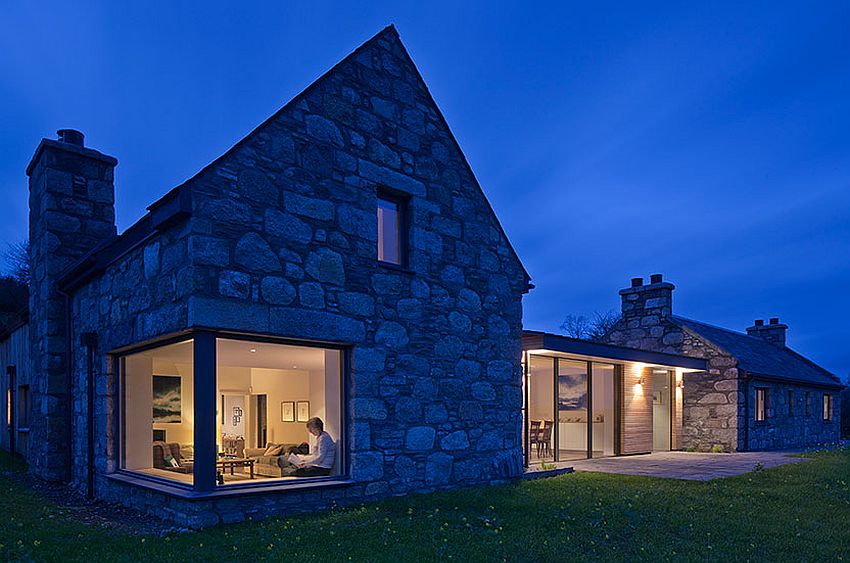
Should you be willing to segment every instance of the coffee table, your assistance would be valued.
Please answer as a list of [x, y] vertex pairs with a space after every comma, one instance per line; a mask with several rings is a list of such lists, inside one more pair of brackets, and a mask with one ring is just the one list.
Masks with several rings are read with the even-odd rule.
[[230, 470], [230, 474], [234, 476], [234, 469], [237, 467], [248, 467], [249, 469], [250, 479], [254, 479], [254, 465], [255, 461], [254, 459], [238, 458], [231, 458], [229, 459], [221, 459], [216, 461], [216, 465], [223, 473], [228, 467]]

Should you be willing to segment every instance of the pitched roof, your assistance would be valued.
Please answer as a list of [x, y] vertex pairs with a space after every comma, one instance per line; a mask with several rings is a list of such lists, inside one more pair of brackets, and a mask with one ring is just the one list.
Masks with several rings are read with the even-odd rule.
[[837, 377], [789, 348], [777, 346], [759, 338], [742, 333], [677, 316], [673, 316], [674, 322], [690, 330], [721, 348], [737, 359], [739, 368], [754, 374], [791, 382], [834, 387], [841, 387], [842, 385]]
[[325, 81], [331, 79], [343, 67], [356, 59], [362, 53], [384, 41], [395, 44], [406, 59], [418, 79], [427, 98], [458, 152], [473, 181], [475, 187], [482, 198], [494, 221], [495, 226], [504, 238], [506, 244], [527, 282], [531, 282], [531, 277], [507, 235], [490, 202], [479, 183], [467, 158], [443, 114], [433, 97], [418, 68], [400, 38], [394, 25], [390, 24], [365, 42], [311, 83], [282, 107], [221, 155], [215, 159], [186, 181], [181, 186], [188, 185], [194, 180], [201, 177], [244, 145], [250, 142], [260, 131], [296, 106]]

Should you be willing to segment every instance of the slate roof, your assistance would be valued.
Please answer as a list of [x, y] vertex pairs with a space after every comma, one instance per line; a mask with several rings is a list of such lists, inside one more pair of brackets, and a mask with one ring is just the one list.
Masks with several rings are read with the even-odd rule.
[[756, 337], [677, 316], [674, 316], [674, 322], [690, 330], [726, 351], [737, 359], [739, 368], [752, 374], [791, 382], [833, 387], [842, 387], [840, 380], [834, 375], [787, 347], [782, 348]]

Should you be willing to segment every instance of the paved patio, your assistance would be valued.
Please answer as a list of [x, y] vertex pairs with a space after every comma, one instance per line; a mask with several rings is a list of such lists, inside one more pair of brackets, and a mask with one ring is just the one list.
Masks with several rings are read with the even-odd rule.
[[805, 461], [805, 458], [787, 457], [795, 452], [752, 452], [716, 454], [712, 453], [660, 452], [651, 454], [582, 460], [568, 463], [577, 471], [581, 471], [648, 476], [687, 480], [697, 480], [704, 481], [743, 474], [752, 471], [759, 462], [764, 468], [768, 468]]

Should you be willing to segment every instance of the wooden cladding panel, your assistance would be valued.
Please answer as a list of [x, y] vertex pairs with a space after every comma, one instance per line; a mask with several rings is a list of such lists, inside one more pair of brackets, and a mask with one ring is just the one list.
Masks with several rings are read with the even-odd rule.
[[[621, 445], [620, 452], [625, 455], [651, 452], [653, 448], [653, 410], [651, 386], [651, 369], [633, 364], [625, 364], [623, 371], [623, 412], [621, 418]], [[644, 382], [643, 386], [639, 383], [642, 378]]]

